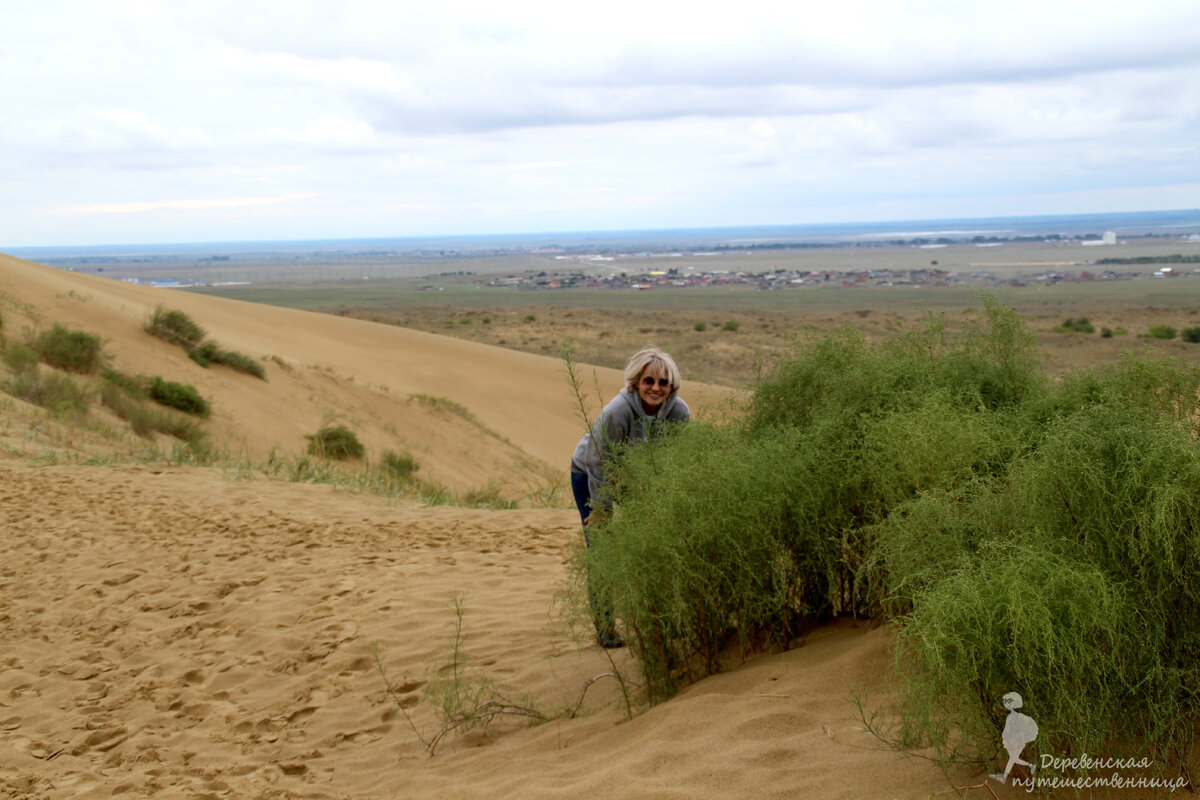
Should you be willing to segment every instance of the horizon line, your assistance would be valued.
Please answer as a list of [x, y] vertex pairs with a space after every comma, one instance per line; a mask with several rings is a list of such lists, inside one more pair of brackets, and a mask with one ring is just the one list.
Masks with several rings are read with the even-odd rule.
[[1133, 217], [1172, 214], [1200, 213], [1200, 208], [1174, 208], [1144, 211], [1114, 211], [1048, 214], [1003, 215], [960, 217], [930, 217], [898, 219], [852, 220], [832, 222], [754, 223], [675, 227], [569, 229], [540, 231], [498, 231], [467, 233], [438, 233], [391, 235], [373, 235], [303, 238], [227, 239], [210, 239], [97, 243], [66, 245], [53, 244], [7, 246], [0, 243], [0, 252], [67, 250], [102, 248], [171, 246], [260, 245], [280, 244], [388, 241], [407, 240], [480, 239], [491, 237], [509, 238], [551, 236], [586, 236], [624, 234], [628, 235], [748, 230], [843, 228], [938, 223], [964, 223], [1009, 220], [1080, 220], [1105, 217]]

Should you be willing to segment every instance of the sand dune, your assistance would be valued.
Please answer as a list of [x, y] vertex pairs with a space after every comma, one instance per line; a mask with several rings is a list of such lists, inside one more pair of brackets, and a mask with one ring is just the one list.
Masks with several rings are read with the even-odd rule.
[[[929, 763], [897, 755], [865, 733], [848, 701], [853, 685], [880, 690], [888, 671], [888, 631], [852, 621], [814, 632], [798, 650], [753, 659], [627, 721], [615, 680], [587, 681], [614, 669], [637, 674], [625, 651], [607, 652], [571, 633], [554, 608], [578, 534], [573, 510], [428, 508], [320, 486], [229, 479], [218, 470], [157, 466], [34, 466], [6, 453], [0, 465], [0, 797], [51, 799], [82, 797], [247, 798], [551, 797], [724, 798], [728, 797], [917, 798], [948, 789], [946, 778]], [[556, 469], [580, 433], [557, 361], [372, 324], [128, 286], [0, 258], [5, 324], [63, 321], [104, 335], [120, 369], [189, 381], [216, 400], [215, 434], [256, 454], [274, 445], [296, 447], [329, 414], [355, 422], [370, 447], [409, 446], [449, 485], [477, 486], [516, 470]], [[445, 742], [433, 757], [423, 746], [442, 725], [422, 693], [451, 662], [455, 595], [462, 600], [466, 670], [555, 718], [533, 728], [510, 718]], [[267, 384], [221, 369], [201, 370], [177, 350], [141, 332], [142, 317], [159, 301], [190, 313], [225, 347], [272, 357]], [[409, 401], [413, 393], [455, 399], [479, 424]], [[372, 659], [375, 644], [394, 695]], [[619, 376], [599, 371], [610, 391]]]
[[[814, 633], [805, 646], [706, 680], [626, 723], [613, 680], [599, 681], [584, 697], [584, 715], [529, 728], [508, 722], [448, 743], [428, 757], [373, 665], [368, 645], [376, 642], [388, 675], [426, 740], [439, 730], [431, 705], [415, 703], [437, 667], [447, 664], [453, 632], [452, 594], [464, 597], [464, 653], [501, 690], [551, 712], [577, 703], [587, 679], [612, 669], [600, 647], [576, 640], [549, 611], [575, 531], [572, 512], [556, 510], [406, 509], [370, 496], [347, 496], [328, 488], [260, 481], [232, 483], [197, 469], [32, 467], [0, 461], [0, 639], [0, 796], [42, 798], [127, 796], [277, 798], [506, 797], [917, 797], [947, 787], [941, 774], [926, 763], [902, 758], [863, 734], [847, 701], [853, 684], [877, 686], [887, 667], [887, 631], [849, 623]], [[623, 652], [617, 663], [634, 673]]]
[[[304, 436], [333, 421], [348, 423], [376, 458], [385, 449], [409, 449], [425, 466], [423, 474], [456, 490], [496, 483], [517, 495], [562, 478], [582, 424], [559, 360], [380, 324], [147, 287], [59, 270], [0, 255], [0, 293], [9, 300], [4, 309], [9, 328], [58, 322], [102, 335], [118, 370], [189, 383], [214, 402], [214, 414], [208, 426], [218, 447], [262, 461], [270, 451], [299, 452], [307, 445]], [[258, 358], [268, 358], [266, 383], [220, 367], [204, 369], [189, 360], [181, 349], [150, 336], [141, 329], [147, 314], [158, 305], [186, 312], [224, 347]], [[728, 395], [727, 389], [685, 383], [683, 393], [702, 415], [707, 405]], [[615, 369], [594, 369], [606, 399], [620, 387], [621, 376]], [[412, 395], [449, 400], [468, 411], [472, 422], [446, 407], [417, 402]]]

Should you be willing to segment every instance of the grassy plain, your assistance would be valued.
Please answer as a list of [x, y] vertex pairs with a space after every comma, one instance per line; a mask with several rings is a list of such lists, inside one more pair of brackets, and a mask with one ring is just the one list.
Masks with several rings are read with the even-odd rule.
[[[1094, 248], [1036, 245], [997, 248], [953, 247], [931, 250], [908, 247], [846, 248], [721, 254], [716, 256], [625, 259], [596, 263], [544, 260], [547, 274], [566, 274], [573, 270], [628, 272], [671, 269], [761, 272], [786, 269], [922, 268], [937, 260], [939, 268], [959, 272], [986, 271], [1001, 277], [1026, 277], [1029, 285], [991, 287], [977, 279], [941, 287], [842, 285], [800, 286], [764, 291], [747, 284], [694, 287], [657, 287], [644, 291], [577, 288], [541, 289], [485, 285], [491, 278], [528, 273], [512, 269], [522, 262], [506, 258], [438, 262], [447, 274], [405, 278], [261, 284], [195, 290], [226, 297], [378, 321], [544, 355], [556, 355], [563, 339], [572, 339], [581, 361], [619, 368], [630, 353], [652, 344], [674, 353], [688, 378], [736, 386], [752, 383], [759, 371], [790, 352], [798, 337], [851, 324], [871, 339], [895, 333], [928, 313], [945, 314], [952, 330], [972, 317], [985, 290], [1023, 315], [1042, 345], [1047, 369], [1056, 375], [1074, 366], [1111, 362], [1130, 349], [1150, 348], [1155, 352], [1200, 362], [1200, 345], [1137, 338], [1153, 324], [1167, 324], [1179, 329], [1200, 325], [1200, 277], [1185, 269], [1182, 278], [1150, 279], [1154, 267], [1114, 267], [1138, 276], [1120, 280], [1046, 282], [1031, 279], [1041, 272], [1097, 270], [1085, 258], [1171, 254], [1187, 250], [1188, 245], [1150, 240], [1141, 245]], [[1066, 317], [1086, 316], [1096, 327], [1095, 335], [1053, 333]], [[1103, 339], [1099, 332], [1106, 326], [1117, 334]]]

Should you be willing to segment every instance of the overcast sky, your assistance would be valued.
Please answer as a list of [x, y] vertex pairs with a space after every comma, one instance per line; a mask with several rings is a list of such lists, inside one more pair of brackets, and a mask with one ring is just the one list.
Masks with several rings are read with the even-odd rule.
[[1200, 208], [1200, 4], [1197, 0], [970, 2], [825, 0], [692, 2], [476, 2], [388, 0], [134, 0], [120, 1], [7, 3], [0, 32], [0, 247], [117, 243], [324, 238], [713, 226]]

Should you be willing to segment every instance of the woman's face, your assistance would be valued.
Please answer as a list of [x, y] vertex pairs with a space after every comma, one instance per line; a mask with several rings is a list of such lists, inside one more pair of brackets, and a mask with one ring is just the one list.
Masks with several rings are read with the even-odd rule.
[[670, 394], [671, 390], [670, 382], [665, 370], [659, 365], [652, 362], [645, 367], [638, 379], [637, 388], [643, 407], [647, 414], [655, 413]]

